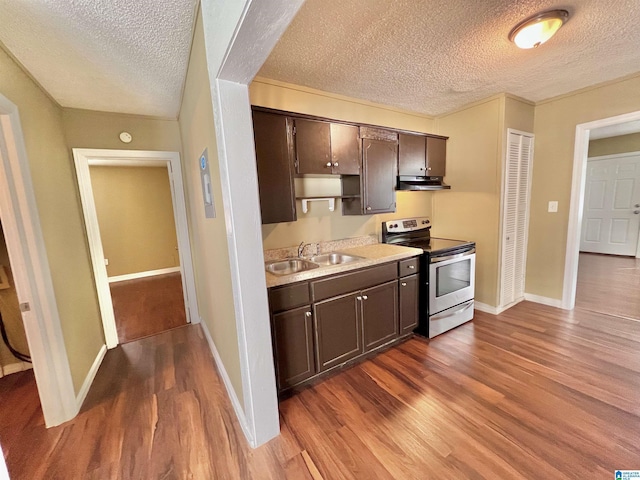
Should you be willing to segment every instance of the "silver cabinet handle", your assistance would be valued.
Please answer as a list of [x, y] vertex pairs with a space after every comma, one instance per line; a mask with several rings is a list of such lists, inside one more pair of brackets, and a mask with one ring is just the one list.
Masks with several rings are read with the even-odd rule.
[[415, 270], [415, 265], [408, 265], [408, 268], [413, 270], [414, 268]]
[[304, 314], [308, 317], [311, 317], [312, 315], [313, 314], [309, 311]]
[[337, 163], [336, 161], [333, 165], [334, 167], [338, 167], [339, 165], [338, 161]]
[[362, 300], [362, 296], [357, 296], [356, 299], [360, 301]]
[[405, 287], [406, 285], [407, 287], [407, 283], [405, 282], [401, 282], [401, 286]]
[[370, 211], [372, 208], [369, 206], [367, 206], [366, 209], [368, 211]]
[[332, 163], [331, 162], [327, 162], [326, 167], [331, 167], [332, 165]]
[[363, 300], [367, 300], [368, 298], [368, 296], [364, 295], [362, 297]]
[[427, 170], [430, 171], [433, 169], [430, 167], [428, 167]]

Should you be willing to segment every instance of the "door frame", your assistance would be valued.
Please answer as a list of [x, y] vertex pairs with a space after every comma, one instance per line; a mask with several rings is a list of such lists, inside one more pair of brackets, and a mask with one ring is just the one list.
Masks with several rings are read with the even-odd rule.
[[107, 348], [111, 349], [119, 345], [114, 313], [99, 227], [89, 169], [89, 165], [136, 167], [166, 166], [168, 168], [180, 262], [180, 267], [187, 323], [199, 323], [199, 318], [189, 235], [180, 156], [178, 152], [161, 151], [89, 149], [73, 148], [73, 154], [94, 275]]
[[586, 180], [586, 171], [590, 134], [593, 129], [615, 125], [640, 120], [640, 111], [628, 113], [576, 125], [571, 195], [567, 236], [563, 287], [562, 308], [569, 310], [573, 309], [575, 305], [579, 256], [580, 238], [582, 227], [583, 208]]
[[46, 426], [51, 428], [73, 418], [79, 410], [74, 388], [49, 265], [40, 222], [19, 113], [17, 106], [0, 94], [0, 211], [18, 299], [21, 305], [22, 316], [29, 347], [38, 392]]

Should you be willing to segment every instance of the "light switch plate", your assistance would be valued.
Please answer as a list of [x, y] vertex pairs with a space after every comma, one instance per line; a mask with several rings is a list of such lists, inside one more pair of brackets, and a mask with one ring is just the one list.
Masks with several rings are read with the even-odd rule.
[[548, 206], [548, 212], [553, 213], [557, 213], [558, 211], [558, 201], [549, 201]]

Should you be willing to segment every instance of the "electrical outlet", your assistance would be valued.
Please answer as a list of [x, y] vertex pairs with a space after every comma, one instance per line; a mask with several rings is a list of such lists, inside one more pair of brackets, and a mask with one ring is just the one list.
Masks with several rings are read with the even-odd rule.
[[549, 201], [548, 204], [548, 212], [551, 213], [557, 213], [558, 211], [558, 201]]

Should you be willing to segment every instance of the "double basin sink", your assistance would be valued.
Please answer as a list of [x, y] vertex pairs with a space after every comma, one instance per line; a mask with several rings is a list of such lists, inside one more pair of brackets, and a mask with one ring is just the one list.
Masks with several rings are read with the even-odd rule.
[[299, 258], [290, 258], [282, 260], [266, 262], [265, 267], [266, 271], [279, 276], [297, 273], [321, 267], [350, 263], [365, 259], [363, 257], [335, 252], [314, 256], [307, 259]]

